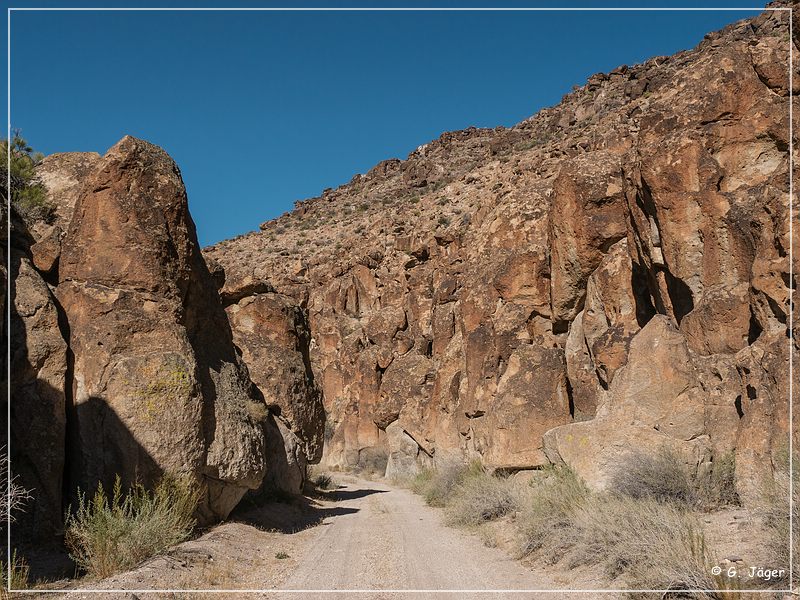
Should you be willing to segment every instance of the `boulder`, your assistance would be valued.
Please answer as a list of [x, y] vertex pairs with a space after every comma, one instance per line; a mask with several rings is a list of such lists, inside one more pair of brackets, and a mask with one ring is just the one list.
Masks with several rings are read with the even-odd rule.
[[246, 368], [236, 353], [229, 325], [214, 283], [200, 252], [179, 170], [166, 153], [152, 144], [127, 136], [110, 149], [87, 178], [63, 242], [57, 295], [69, 325], [69, 346], [75, 360], [68, 388], [70, 489], [93, 490], [100, 481], [108, 487], [118, 474], [126, 484], [139, 480], [149, 486], [165, 472], [181, 472], [193, 475], [203, 489], [200, 517], [204, 522], [225, 518], [247, 490], [260, 487], [267, 465], [263, 430], [251, 414], [264, 403], [254, 393]]
[[626, 235], [624, 215], [625, 205], [620, 157], [607, 151], [599, 151], [566, 161], [562, 164], [553, 185], [553, 202], [550, 217], [551, 237], [551, 302], [554, 321], [571, 321], [581, 309], [585, 296], [587, 278], [599, 264], [606, 249]]
[[619, 370], [610, 387], [608, 397], [593, 420], [565, 425], [550, 430], [544, 434], [544, 450], [551, 462], [568, 465], [591, 486], [598, 489], [604, 488], [615, 471], [622, 463], [625, 455], [633, 449], [646, 453], [654, 453], [665, 447], [683, 454], [695, 469], [711, 460], [711, 443], [705, 424], [704, 392], [696, 374], [685, 339], [668, 317], [659, 315], [654, 317], [632, 340], [627, 364]]
[[55, 209], [54, 225], [65, 231], [68, 227], [84, 181], [96, 168], [101, 158], [97, 152], [66, 152], [52, 154], [43, 158], [35, 167], [36, 179], [45, 187], [48, 199], [53, 205]]
[[51, 541], [62, 532], [62, 481], [64, 468], [66, 419], [64, 386], [67, 370], [67, 346], [59, 327], [59, 311], [50, 289], [24, 253], [15, 248], [12, 252], [11, 325], [11, 428], [12, 438], [10, 442], [12, 471], [21, 486], [31, 492], [32, 499], [19, 514], [13, 533], [17, 542], [26, 537]]
[[234, 343], [242, 350], [242, 359], [248, 367], [253, 381], [262, 394], [267, 405], [284, 419], [289, 428], [300, 441], [307, 462], [318, 463], [322, 455], [325, 416], [320, 389], [316, 383], [309, 356], [311, 336], [304, 311], [286, 296], [270, 293], [247, 297], [226, 308], [232, 329]]
[[303, 441], [296, 435], [285, 420], [278, 416], [270, 414], [263, 424], [266, 441], [266, 448], [269, 461], [266, 473], [261, 487], [258, 493], [279, 491], [290, 494], [301, 494], [306, 480], [307, 464], [306, 452]]

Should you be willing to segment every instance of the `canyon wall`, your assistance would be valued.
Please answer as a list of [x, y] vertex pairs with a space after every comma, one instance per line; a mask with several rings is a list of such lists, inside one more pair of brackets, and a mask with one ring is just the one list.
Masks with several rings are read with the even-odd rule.
[[222, 294], [242, 303], [267, 287], [289, 298], [309, 316], [311, 367], [323, 394], [327, 416], [325, 465], [404, 473], [451, 456], [480, 458], [487, 465], [507, 472], [566, 461], [594, 486], [602, 487], [621, 454], [633, 448], [651, 452], [665, 446], [681, 451], [692, 469], [708, 472], [722, 455], [734, 451], [743, 495], [788, 442], [790, 272], [789, 253], [789, 127], [789, 12], [775, 10], [707, 35], [696, 49], [595, 75], [555, 105], [510, 128], [475, 129], [446, 133], [400, 160], [387, 160], [347, 184], [296, 205], [295, 210], [262, 225], [260, 230], [203, 250], [227, 272]]

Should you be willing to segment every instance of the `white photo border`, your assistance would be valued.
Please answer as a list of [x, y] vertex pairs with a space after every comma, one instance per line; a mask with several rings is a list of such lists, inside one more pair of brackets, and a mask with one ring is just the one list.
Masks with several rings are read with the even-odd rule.
[[[218, 11], [241, 12], [249, 11], [266, 12], [546, 12], [575, 12], [580, 11], [603, 12], [626, 11], [661, 12], [703, 12], [712, 11], [789, 12], [789, 59], [788, 63], [789, 113], [789, 299], [788, 303], [789, 385], [789, 441], [789, 589], [736, 589], [740, 593], [791, 593], [794, 569], [793, 542], [794, 531], [793, 516], [793, 323], [794, 290], [793, 255], [793, 168], [794, 164], [793, 123], [793, 6], [787, 7], [489, 7], [7, 7], [7, 14], [7, 140], [11, 141], [11, 18], [13, 12], [98, 12], [102, 11], [159, 12]], [[11, 529], [11, 492], [12, 474], [10, 466], [11, 420], [11, 345], [10, 324], [11, 307], [10, 288], [11, 266], [10, 246], [11, 240], [11, 143], [7, 147], [7, 263], [6, 309], [7, 355], [7, 461], [7, 552], [6, 556], [8, 592], [25, 594], [84, 593], [100, 594], [113, 593], [143, 594], [147, 593], [270, 594], [367, 594], [386, 593], [424, 595], [454, 593], [471, 594], [548, 593], [685, 593], [718, 592], [710, 589], [530, 589], [353, 589], [349, 590], [293, 589], [104, 589], [12, 589], [10, 585], [12, 568]]]

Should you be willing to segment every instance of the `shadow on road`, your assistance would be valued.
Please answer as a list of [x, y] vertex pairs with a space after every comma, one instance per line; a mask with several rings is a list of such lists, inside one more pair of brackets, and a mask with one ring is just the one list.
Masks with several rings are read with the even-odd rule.
[[356, 499], [379, 493], [384, 493], [388, 490], [373, 489], [367, 488], [365, 489], [360, 489], [346, 490], [338, 489], [327, 494], [326, 494], [331, 500], [342, 501]]
[[365, 489], [339, 489], [318, 493], [316, 498], [283, 494], [274, 496], [246, 497], [230, 517], [231, 520], [251, 525], [258, 528], [279, 531], [283, 533], [294, 533], [319, 524], [328, 517], [337, 517], [359, 512], [360, 509], [327, 505], [322, 502], [338, 502], [360, 498], [387, 491], [367, 488]]

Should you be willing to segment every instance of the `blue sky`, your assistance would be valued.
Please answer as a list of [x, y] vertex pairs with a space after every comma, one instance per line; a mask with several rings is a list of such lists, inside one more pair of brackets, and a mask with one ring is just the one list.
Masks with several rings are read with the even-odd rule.
[[[447, 130], [476, 126], [511, 125], [556, 102], [576, 84], [581, 85], [590, 74], [695, 46], [707, 32], [754, 13], [748, 12], [212, 12], [12, 12], [12, 122], [35, 148], [45, 153], [81, 150], [103, 152], [127, 133], [163, 146], [180, 165], [201, 244], [205, 245], [255, 229], [262, 222], [291, 209], [294, 201], [318, 195], [325, 187], [335, 187], [387, 157], [401, 157]], [[693, 6], [758, 6], [753, 1], [683, 2]], [[485, 6], [491, 3], [467, 0], [460, 2], [425, 2], [425, 6]], [[65, 3], [12, 1], [13, 6], [69, 6]], [[593, 3], [561, 3], [553, 0], [540, 6], [587, 6]], [[640, 2], [607, 2], [604, 6], [648, 6]], [[326, 5], [367, 6], [362, 1]], [[76, 0], [74, 6], [104, 5]], [[537, 6], [510, 1], [502, 6]]]

